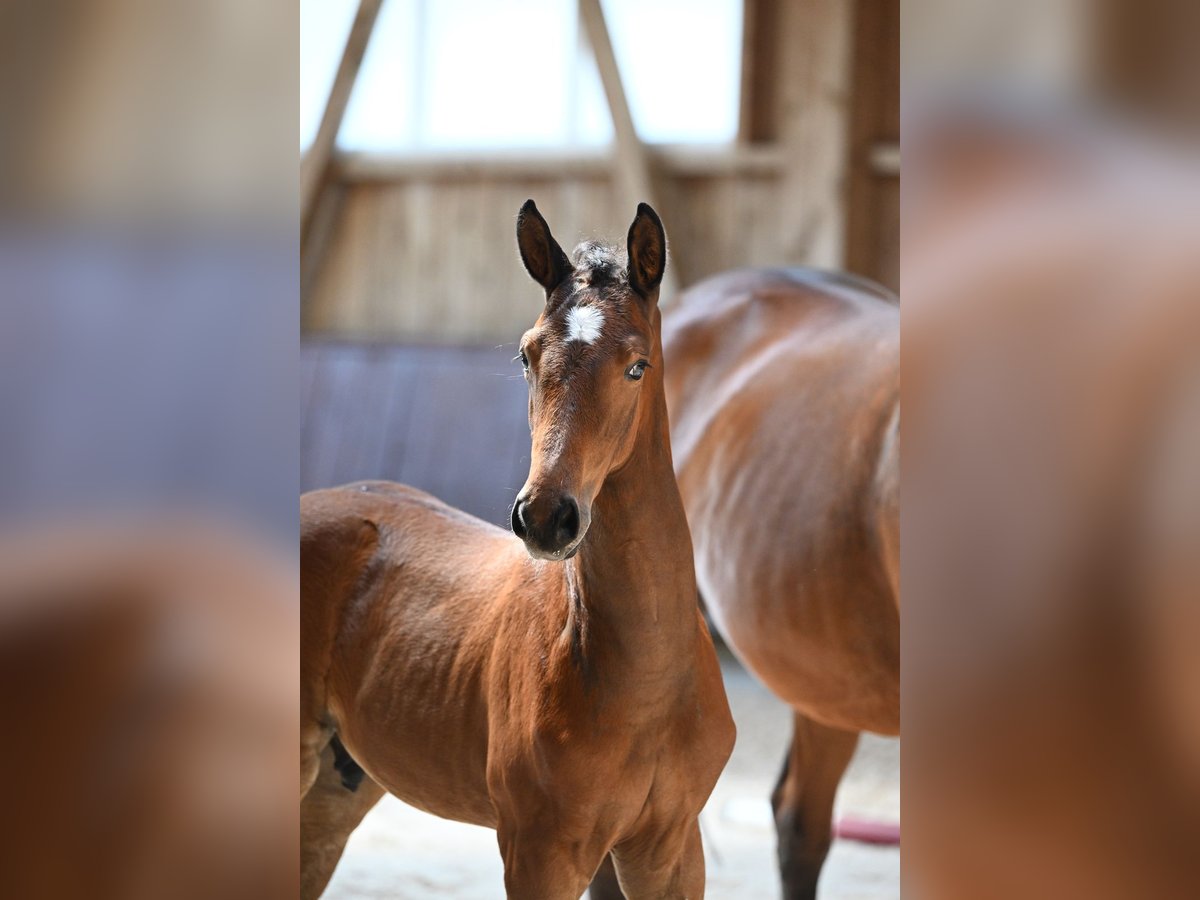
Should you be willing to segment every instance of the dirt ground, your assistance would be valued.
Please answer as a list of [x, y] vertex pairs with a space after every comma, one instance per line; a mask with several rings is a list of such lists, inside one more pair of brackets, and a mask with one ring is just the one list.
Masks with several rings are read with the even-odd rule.
[[[730, 658], [722, 659], [728, 693], [738, 729], [737, 746], [700, 820], [706, 847], [709, 900], [775, 900], [779, 897], [773, 827], [768, 798], [779, 769], [790, 732], [790, 712]], [[352, 837], [325, 895], [330, 900], [364, 900], [369, 897], [408, 900], [435, 897], [487, 900], [503, 899], [502, 872], [494, 831], [432, 817], [388, 796], [370, 813]], [[836, 812], [898, 822], [900, 810], [899, 741], [864, 735], [840, 790]], [[822, 875], [819, 895], [830, 900], [876, 900], [899, 897], [899, 849], [874, 847], [840, 840], [834, 844]]]

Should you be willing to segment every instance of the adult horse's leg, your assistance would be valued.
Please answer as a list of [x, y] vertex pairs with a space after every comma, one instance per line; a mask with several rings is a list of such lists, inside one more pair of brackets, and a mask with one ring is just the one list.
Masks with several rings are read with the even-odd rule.
[[588, 890], [589, 900], [624, 900], [624, 896], [619, 885], [613, 859], [611, 853], [606, 855], [604, 861], [594, 876]]
[[772, 797], [778, 840], [778, 856], [785, 900], [815, 900], [819, 874], [831, 844], [833, 807], [837, 788], [857, 745], [858, 734], [822, 725], [796, 712], [794, 716], [793, 740]]
[[325, 889], [342, 855], [349, 836], [385, 792], [350, 760], [331, 743], [321, 755], [319, 774], [301, 802], [301, 900], [316, 900]]

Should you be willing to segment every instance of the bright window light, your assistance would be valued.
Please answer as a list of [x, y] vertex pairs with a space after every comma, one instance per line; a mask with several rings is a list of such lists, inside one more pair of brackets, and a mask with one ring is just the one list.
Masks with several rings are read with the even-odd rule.
[[300, 145], [302, 150], [311, 145], [318, 129], [320, 121], [357, 7], [357, 0], [300, 0]]
[[738, 126], [743, 11], [741, 0], [603, 0], [603, 6], [635, 125], [642, 140], [655, 143], [722, 143], [734, 140]]
[[384, 0], [354, 87], [337, 143], [345, 149], [391, 151], [409, 148], [419, 142], [418, 119], [423, 83], [415, 77], [421, 57], [421, 19], [426, 3], [422, 0]]
[[571, 106], [578, 101], [574, 73], [577, 63], [573, 7], [558, 0], [511, 0], [502, 4], [475, 0], [438, 0], [427, 5], [421, 133], [422, 142], [434, 147], [507, 146], [553, 146], [568, 143]]
[[[604, 146], [612, 140], [612, 124], [600, 79], [573, 0], [384, 0], [338, 139], [342, 149], [373, 152], [404, 152]], [[602, 0], [638, 134], [649, 142], [720, 143], [733, 141], [737, 128], [740, 69], [742, 0]], [[301, 65], [301, 147], [312, 143], [358, 0], [302, 0]]]

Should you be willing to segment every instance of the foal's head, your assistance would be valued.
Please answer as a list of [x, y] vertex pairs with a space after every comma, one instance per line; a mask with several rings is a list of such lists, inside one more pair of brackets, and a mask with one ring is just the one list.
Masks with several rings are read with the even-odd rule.
[[626, 253], [594, 243], [580, 244], [572, 264], [553, 236], [532, 200], [523, 205], [517, 221], [518, 246], [527, 271], [545, 289], [546, 303], [540, 318], [521, 340], [519, 358], [529, 385], [529, 418], [532, 435], [531, 472], [512, 509], [511, 526], [533, 556], [557, 561], [576, 553], [588, 529], [594, 500], [609, 473], [628, 462], [647, 409], [662, 396], [661, 347], [658, 338], [658, 289], [666, 264], [666, 238], [660, 219], [648, 205], [641, 203], [628, 233]]

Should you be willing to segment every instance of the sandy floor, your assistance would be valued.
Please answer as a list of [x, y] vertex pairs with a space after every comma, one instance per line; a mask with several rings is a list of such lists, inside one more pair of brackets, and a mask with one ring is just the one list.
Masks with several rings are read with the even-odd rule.
[[[772, 824], [768, 798], [781, 763], [790, 731], [789, 711], [731, 660], [724, 663], [727, 690], [738, 727], [739, 742], [702, 816], [708, 872], [708, 897], [712, 900], [772, 900], [779, 897]], [[379, 803], [350, 839], [345, 855], [325, 895], [330, 900], [453, 898], [488, 900], [503, 897], [502, 871], [493, 831], [431, 817], [389, 796]], [[891, 821], [899, 820], [899, 742], [865, 735], [840, 790], [837, 811]], [[899, 850], [836, 841], [823, 871], [820, 893], [822, 898], [899, 898]]]

